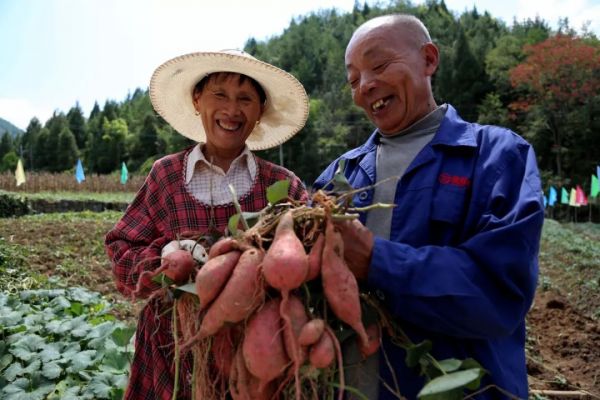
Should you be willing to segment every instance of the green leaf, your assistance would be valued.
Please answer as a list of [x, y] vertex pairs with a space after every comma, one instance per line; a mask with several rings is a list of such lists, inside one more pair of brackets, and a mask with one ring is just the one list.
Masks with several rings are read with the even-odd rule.
[[58, 296], [53, 299], [50, 303], [51, 307], [56, 311], [66, 310], [70, 308], [71, 307], [71, 303], [66, 297], [62, 296]]
[[85, 337], [92, 328], [93, 328], [91, 324], [82, 321], [81, 323], [76, 324], [73, 330], [71, 330], [71, 335], [76, 338]]
[[96, 374], [92, 379], [88, 385], [88, 391], [90, 391], [94, 394], [94, 398], [103, 399], [110, 399], [111, 397], [112, 385], [108, 376], [108, 374]]
[[153, 277], [152, 281], [162, 286], [168, 286], [174, 283], [171, 279], [161, 272]]
[[461, 366], [463, 362], [462, 361], [457, 359], [451, 358], [452, 359], [447, 359], [439, 361], [438, 364], [442, 369], [443, 371], [447, 373], [452, 372], [458, 370]]
[[450, 391], [429, 395], [427, 395], [420, 397], [420, 400], [462, 400], [464, 396], [463, 394], [463, 390], [461, 389], [455, 389]]
[[238, 213], [233, 215], [229, 218], [228, 225], [228, 230], [232, 235], [236, 235], [237, 233], [241, 215]]
[[15, 381], [16, 378], [24, 373], [24, 370], [21, 363], [17, 362], [16, 362], [12, 364], [4, 371], [3, 375], [6, 380], [10, 382]]
[[96, 350], [88, 350], [77, 353], [74, 357], [71, 358], [71, 365], [66, 369], [70, 373], [84, 371], [87, 367], [91, 366], [94, 362], [92, 358], [96, 355]]
[[60, 345], [57, 343], [49, 343], [44, 346], [43, 346], [42, 350], [39, 354], [40, 358], [43, 362], [47, 362], [59, 359], [61, 355], [60, 352]]
[[456, 389], [465, 387], [468, 384], [480, 378], [481, 369], [474, 368], [474, 369], [463, 370], [454, 372], [434, 378], [423, 387], [417, 396], [419, 397], [447, 392]]
[[0, 325], [3, 326], [8, 327], [17, 325], [21, 322], [23, 315], [23, 313], [18, 311], [13, 311], [5, 315], [0, 316]]
[[56, 362], [48, 362], [50, 363], [45, 363], [42, 367], [42, 375], [47, 378], [53, 380], [57, 378], [61, 375], [62, 371], [62, 369], [60, 365]]
[[7, 367], [13, 362], [13, 356], [10, 354], [4, 354], [0, 359], [0, 371], [4, 370]]
[[287, 180], [281, 180], [273, 184], [267, 188], [266, 193], [267, 199], [269, 203], [273, 205], [283, 200], [288, 198], [289, 189], [290, 181], [286, 179]]
[[136, 330], [135, 327], [117, 327], [111, 334], [111, 338], [118, 346], [125, 347], [128, 345]]
[[129, 364], [129, 359], [127, 354], [114, 350], [106, 353], [103, 361], [102, 366], [107, 366], [114, 370], [121, 371], [127, 371]]
[[74, 316], [78, 316], [82, 315], [85, 310], [83, 305], [81, 303], [77, 302], [73, 302], [68, 310], [67, 310], [70, 314]]
[[345, 163], [346, 159], [340, 159], [335, 173], [333, 179], [333, 191], [340, 192], [353, 190], [352, 186], [349, 183], [347, 179], [344, 174]]
[[422, 358], [431, 351], [432, 347], [432, 343], [428, 340], [424, 340], [423, 342], [411, 346], [406, 350], [407, 352], [405, 360], [406, 365], [411, 368], [418, 366], [420, 362], [421, 358]]
[[197, 294], [195, 284], [193, 283], [187, 283], [187, 284], [179, 286], [175, 288], [177, 290], [194, 294]]

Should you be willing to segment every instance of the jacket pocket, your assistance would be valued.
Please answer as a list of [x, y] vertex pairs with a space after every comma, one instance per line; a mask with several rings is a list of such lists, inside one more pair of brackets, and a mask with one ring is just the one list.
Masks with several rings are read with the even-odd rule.
[[456, 245], [461, 231], [466, 213], [468, 198], [466, 189], [461, 188], [443, 187], [438, 187], [433, 199], [431, 206], [430, 221], [430, 237], [432, 244], [439, 245]]

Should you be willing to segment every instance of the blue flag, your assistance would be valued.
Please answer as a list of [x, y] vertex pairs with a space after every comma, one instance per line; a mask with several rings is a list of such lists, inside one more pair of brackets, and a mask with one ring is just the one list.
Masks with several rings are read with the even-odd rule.
[[83, 167], [80, 159], [78, 159], [76, 167], [75, 176], [76, 179], [78, 183], [80, 183], [85, 180], [85, 177]]
[[546, 196], [544, 194], [543, 197], [543, 204], [545, 209], [547, 206], [548, 201]]
[[123, 162], [122, 161], [121, 176], [120, 180], [121, 184], [126, 184], [126, 183], [128, 179], [128, 170], [125, 163]]
[[548, 205], [552, 207], [556, 203], [557, 199], [557, 191], [552, 185], [549, 190], [548, 201]]

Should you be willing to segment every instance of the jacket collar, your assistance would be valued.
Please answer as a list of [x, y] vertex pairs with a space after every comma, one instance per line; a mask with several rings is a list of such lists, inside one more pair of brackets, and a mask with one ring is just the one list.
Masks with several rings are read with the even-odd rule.
[[[433, 146], [442, 145], [455, 147], [457, 146], [476, 147], [477, 143], [474, 130], [474, 125], [466, 122], [459, 116], [456, 110], [452, 105], [448, 104], [448, 108], [437, 132], [429, 144], [429, 146]], [[376, 129], [370, 136], [364, 144], [356, 148], [345, 153], [341, 158], [350, 159], [360, 158], [368, 153], [375, 151], [379, 142], [380, 132]]]

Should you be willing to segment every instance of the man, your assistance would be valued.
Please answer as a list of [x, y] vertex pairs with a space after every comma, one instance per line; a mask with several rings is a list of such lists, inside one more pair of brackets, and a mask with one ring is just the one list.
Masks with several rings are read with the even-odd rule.
[[[372, 291], [415, 344], [427, 338], [433, 343], [432, 355], [439, 360], [447, 358], [475, 358], [488, 371], [480, 386], [496, 385], [476, 398], [506, 398], [507, 392], [519, 398], [528, 398], [525, 359], [525, 317], [534, 297], [538, 270], [537, 257], [543, 219], [542, 189], [532, 147], [515, 133], [503, 128], [464, 122], [450, 104], [436, 105], [431, 88], [431, 78], [439, 65], [439, 53], [422, 21], [410, 15], [388, 15], [369, 20], [355, 31], [346, 49], [345, 64], [354, 102], [365, 111], [377, 128], [363, 145], [346, 153], [330, 165], [315, 182], [317, 189], [328, 183], [343, 159], [345, 175], [354, 188], [367, 188], [354, 197], [354, 205], [359, 207], [378, 202], [396, 204], [393, 209], [379, 209], [361, 215], [360, 221], [339, 224], [345, 243], [345, 258], [356, 277]], [[425, 383], [418, 370], [405, 366], [405, 352], [384, 336], [382, 350], [375, 367], [383, 381], [378, 385], [361, 385], [369, 398], [393, 399], [394, 373], [401, 395], [413, 399]]]

